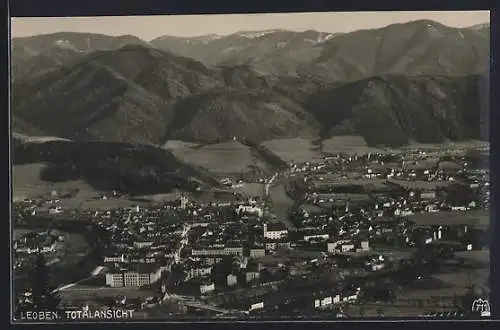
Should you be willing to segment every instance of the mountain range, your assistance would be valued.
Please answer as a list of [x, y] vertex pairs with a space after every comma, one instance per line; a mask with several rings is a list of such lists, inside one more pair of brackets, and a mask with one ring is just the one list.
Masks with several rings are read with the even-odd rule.
[[422, 20], [375, 29], [336, 34], [314, 31], [297, 32], [278, 30], [234, 33], [226, 36], [213, 35], [189, 38], [163, 36], [147, 42], [133, 36], [117, 37], [66, 32], [12, 39], [12, 109], [13, 131], [23, 134], [57, 136], [78, 141], [93, 140], [162, 145], [169, 139], [208, 143], [228, 140], [237, 137], [258, 143], [267, 140], [289, 137], [324, 138], [337, 135], [362, 135], [369, 145], [403, 145], [413, 140], [419, 142], [440, 142], [448, 140], [487, 139], [487, 102], [489, 58], [489, 25], [466, 28], [451, 28], [435, 22]]

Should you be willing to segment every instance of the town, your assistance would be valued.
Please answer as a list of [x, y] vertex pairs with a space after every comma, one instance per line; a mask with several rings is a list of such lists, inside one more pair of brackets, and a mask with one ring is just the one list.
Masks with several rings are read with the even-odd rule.
[[[169, 319], [212, 318], [303, 319], [405, 317], [470, 318], [485, 316], [470, 311], [474, 299], [488, 299], [489, 285], [488, 229], [489, 225], [489, 167], [486, 150], [457, 149], [444, 151], [421, 147], [399, 151], [358, 154], [331, 154], [303, 163], [290, 163], [289, 167], [259, 181], [261, 189], [258, 194], [243, 194], [232, 191], [247, 184], [230, 178], [220, 179], [229, 189], [217, 197], [204, 200], [183, 192], [176, 200], [107, 209], [68, 209], [63, 206], [64, 194], [54, 191], [45, 198], [29, 198], [13, 203], [13, 227], [24, 231], [14, 240], [14, 261], [16, 305], [20, 310], [33, 305], [34, 288], [27, 279], [36, 259], [41, 257], [49, 269], [55, 268], [53, 276], [56, 282], [50, 292], [59, 298], [57, 308], [68, 310], [123, 308], [134, 311], [134, 317]], [[116, 191], [97, 198], [118, 199]], [[69, 254], [78, 256], [77, 261], [65, 264]], [[85, 248], [74, 248], [79, 239]]]

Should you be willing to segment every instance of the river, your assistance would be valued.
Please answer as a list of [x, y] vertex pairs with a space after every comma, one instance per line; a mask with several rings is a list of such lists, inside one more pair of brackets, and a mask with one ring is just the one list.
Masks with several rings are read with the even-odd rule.
[[290, 208], [294, 205], [294, 201], [287, 195], [285, 187], [286, 183], [286, 178], [280, 178], [276, 184], [272, 186], [269, 190], [270, 195], [273, 205], [273, 213], [276, 217], [276, 221], [282, 221], [288, 229], [296, 229], [295, 225], [289, 220], [289, 212]]

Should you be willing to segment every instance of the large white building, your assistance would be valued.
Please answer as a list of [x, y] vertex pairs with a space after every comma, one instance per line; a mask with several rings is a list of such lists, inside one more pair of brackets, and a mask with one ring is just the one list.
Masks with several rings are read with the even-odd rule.
[[288, 231], [284, 225], [284, 224], [280, 222], [278, 223], [264, 224], [263, 232], [264, 234], [264, 238], [271, 240], [279, 240], [284, 238], [288, 235]]
[[106, 276], [106, 285], [110, 287], [140, 287], [148, 285], [156, 282], [161, 278], [162, 270], [160, 267], [150, 267], [150, 265], [138, 265], [137, 268], [132, 270], [122, 269], [107, 273]]

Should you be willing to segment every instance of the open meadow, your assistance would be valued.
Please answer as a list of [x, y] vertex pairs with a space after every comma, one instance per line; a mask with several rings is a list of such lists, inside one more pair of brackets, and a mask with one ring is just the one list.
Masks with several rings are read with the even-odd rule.
[[429, 214], [415, 214], [408, 217], [409, 221], [414, 221], [418, 225], [424, 226], [439, 225], [472, 225], [484, 228], [489, 226], [490, 222], [489, 216], [490, 218], [489, 212], [485, 211], [473, 211], [469, 212], [453, 211], [446, 212], [441, 212]]
[[178, 158], [186, 163], [202, 167], [207, 170], [213, 173], [240, 173], [250, 171], [254, 168], [265, 170], [267, 168], [267, 164], [259, 158], [256, 152], [250, 147], [244, 145], [237, 141], [232, 141], [201, 146], [195, 145], [180, 141], [169, 141], [164, 147], [172, 152]]
[[360, 154], [365, 154], [373, 152], [384, 152], [384, 149], [377, 148], [369, 146], [368, 145], [365, 140], [364, 137], [356, 135], [347, 135], [343, 136], [336, 136], [326, 139], [321, 142], [321, 151], [325, 153], [335, 153]]
[[319, 148], [312, 143], [312, 141], [304, 138], [290, 138], [288, 139], [280, 139], [265, 141], [261, 145], [266, 148], [284, 161], [288, 163], [292, 162], [295, 163], [302, 163], [316, 159], [321, 159], [321, 154]]

